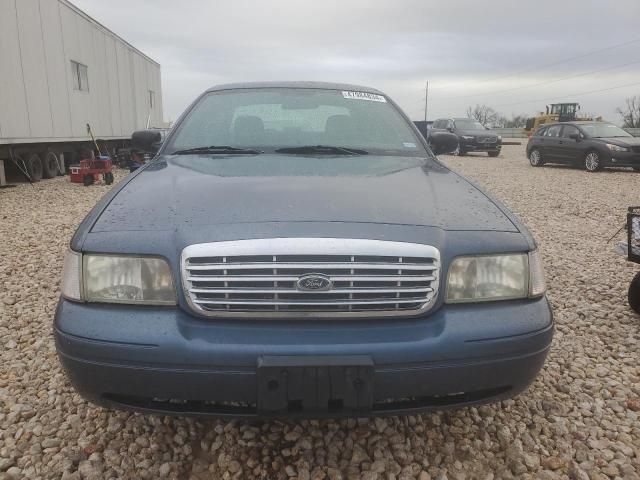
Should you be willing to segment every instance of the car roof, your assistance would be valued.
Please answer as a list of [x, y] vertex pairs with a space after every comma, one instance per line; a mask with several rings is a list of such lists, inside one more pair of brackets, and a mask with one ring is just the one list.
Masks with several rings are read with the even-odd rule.
[[249, 82], [224, 84], [213, 86], [206, 91], [209, 92], [237, 89], [281, 88], [293, 88], [316, 89], [339, 90], [357, 91], [384, 95], [384, 93], [376, 89], [369, 87], [359, 85], [327, 82], [301, 81], [273, 81], [271, 82]]
[[471, 119], [467, 117], [440, 117], [442, 118], [438, 118], [434, 121], [447, 120], [447, 121], [451, 120], [455, 121], [464, 120], [470, 120], [475, 121], [475, 119]]
[[573, 125], [578, 126], [582, 125], [601, 124], [612, 124], [611, 122], [597, 121], [570, 121], [566, 122], [557, 122], [541, 124], [539, 128], [552, 126], [567, 125]]

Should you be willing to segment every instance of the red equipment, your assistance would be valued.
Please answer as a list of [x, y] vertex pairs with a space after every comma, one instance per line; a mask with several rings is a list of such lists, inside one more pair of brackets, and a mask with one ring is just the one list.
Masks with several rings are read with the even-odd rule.
[[110, 157], [102, 156], [97, 159], [89, 159], [81, 160], [79, 165], [70, 166], [70, 181], [74, 183], [82, 183], [86, 186], [92, 185], [94, 182], [103, 180], [106, 185], [112, 185], [114, 178], [112, 171], [112, 161]]

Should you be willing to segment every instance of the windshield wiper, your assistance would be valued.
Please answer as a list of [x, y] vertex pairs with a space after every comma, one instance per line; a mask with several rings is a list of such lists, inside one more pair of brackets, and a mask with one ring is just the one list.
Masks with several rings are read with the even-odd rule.
[[335, 155], [333, 154], [356, 155], [366, 155], [370, 153], [365, 150], [338, 146], [318, 145], [310, 145], [306, 146], [292, 147], [281, 148], [276, 150], [277, 153], [303, 154], [312, 153], [324, 154]]
[[188, 149], [180, 150], [173, 152], [172, 155], [204, 154], [259, 154], [264, 152], [262, 152], [254, 149], [240, 148], [229, 146], [218, 146], [215, 145], [211, 146], [197, 147]]

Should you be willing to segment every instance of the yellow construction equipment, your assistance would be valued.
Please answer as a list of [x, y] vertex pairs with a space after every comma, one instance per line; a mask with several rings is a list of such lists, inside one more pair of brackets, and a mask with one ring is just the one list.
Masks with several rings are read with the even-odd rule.
[[601, 121], [602, 117], [595, 118], [588, 116], [582, 116], [578, 114], [581, 106], [577, 103], [559, 103], [546, 106], [546, 112], [541, 112], [534, 117], [528, 118], [524, 129], [527, 134], [530, 135], [541, 125], [547, 123], [575, 121]]

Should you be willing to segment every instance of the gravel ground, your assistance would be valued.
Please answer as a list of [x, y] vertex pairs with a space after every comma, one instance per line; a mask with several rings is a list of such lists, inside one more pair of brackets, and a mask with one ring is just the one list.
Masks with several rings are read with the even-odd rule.
[[579, 170], [553, 167], [531, 168], [524, 158], [523, 147], [507, 146], [499, 159], [484, 156], [444, 157], [446, 164], [478, 181], [513, 209], [530, 226], [540, 243], [557, 324], [555, 341], [544, 371], [528, 392], [500, 404], [418, 416], [336, 421], [270, 422], [225, 422], [149, 416], [107, 411], [89, 405], [73, 392], [57, 362], [51, 330], [63, 254], [78, 221], [109, 187], [72, 185], [62, 178], [0, 191], [0, 418], [0, 479], [108, 479], [112, 478], [245, 479], [419, 479], [566, 478], [575, 479], [640, 479], [640, 318], [630, 310], [625, 300], [628, 283], [637, 269], [612, 251], [606, 240], [622, 225], [626, 206], [639, 203], [640, 174], [618, 170], [589, 174]]

